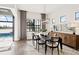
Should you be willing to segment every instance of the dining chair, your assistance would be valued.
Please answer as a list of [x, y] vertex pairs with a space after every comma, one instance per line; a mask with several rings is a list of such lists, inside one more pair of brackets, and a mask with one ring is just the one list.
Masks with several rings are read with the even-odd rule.
[[44, 36], [38, 36], [38, 42], [37, 40], [38, 48], [38, 53], [39, 51], [39, 46], [42, 45], [42, 48], [44, 44], [45, 46]]
[[32, 35], [32, 42], [34, 47], [36, 44], [36, 49], [37, 47], [37, 41], [38, 39], [37, 34], [36, 36], [33, 32]]
[[54, 48], [57, 48], [58, 54], [59, 56], [59, 37], [51, 37], [51, 40], [47, 41], [46, 44], [46, 48], [45, 48], [47, 52], [47, 47], [51, 48], [52, 50], [52, 55], [53, 53]]

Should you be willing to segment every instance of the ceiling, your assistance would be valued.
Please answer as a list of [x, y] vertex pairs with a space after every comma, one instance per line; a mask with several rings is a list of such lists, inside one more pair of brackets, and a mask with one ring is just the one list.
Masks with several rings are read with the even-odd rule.
[[[63, 7], [65, 7], [74, 6], [70, 4], [0, 4], [0, 6], [3, 6], [12, 8], [16, 8], [22, 10], [33, 12], [42, 13], [50, 13], [55, 11], [56, 10], [63, 9]], [[75, 6], [76, 6], [76, 5], [75, 4]]]
[[49, 12], [53, 11], [58, 8], [62, 6], [63, 5], [58, 5], [46, 4], [19, 4], [21, 5], [17, 5], [17, 8], [29, 11], [33, 12], [46, 13], [51, 13]]

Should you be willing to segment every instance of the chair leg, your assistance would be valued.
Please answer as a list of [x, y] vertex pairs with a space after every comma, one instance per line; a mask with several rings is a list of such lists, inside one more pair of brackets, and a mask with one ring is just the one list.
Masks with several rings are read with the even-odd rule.
[[38, 53], [39, 51], [39, 43], [38, 45]]
[[59, 56], [59, 47], [57, 47], [58, 54]]
[[47, 45], [45, 45], [45, 55], [47, 52]]
[[52, 49], [52, 56], [53, 54], [53, 47]]
[[36, 41], [36, 50], [37, 48], [37, 39]]
[[63, 52], [62, 48], [61, 50], [60, 50], [62, 54]]
[[32, 39], [33, 46], [35, 46], [34, 41]]

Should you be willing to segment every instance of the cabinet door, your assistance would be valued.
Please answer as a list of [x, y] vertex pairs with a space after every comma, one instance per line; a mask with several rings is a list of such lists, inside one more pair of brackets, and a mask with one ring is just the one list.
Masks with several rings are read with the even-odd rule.
[[70, 34], [65, 34], [64, 37], [65, 35], [64, 40], [64, 44], [68, 45], [72, 47], [75, 47], [75, 36], [74, 36]]
[[72, 38], [73, 43], [72, 41], [72, 46], [75, 47], [76, 47], [76, 37], [74, 35]]
[[68, 46], [68, 37], [66, 33], [64, 36], [64, 44], [67, 44]]
[[76, 39], [74, 35], [69, 35], [69, 40], [68, 45], [72, 47], [75, 47], [76, 46], [75, 42], [76, 44]]
[[67, 43], [69, 46], [72, 40], [70, 36], [71, 35], [67, 35]]

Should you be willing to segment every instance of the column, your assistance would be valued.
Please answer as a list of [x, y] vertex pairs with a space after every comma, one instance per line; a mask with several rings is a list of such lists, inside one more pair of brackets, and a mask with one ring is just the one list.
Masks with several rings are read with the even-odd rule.
[[[41, 15], [42, 22], [46, 20], [46, 15], [47, 14], [43, 13]], [[44, 23], [42, 23], [42, 29], [46, 29], [46, 24]]]
[[20, 39], [22, 40], [27, 38], [26, 35], [27, 37], [26, 32], [26, 11], [22, 10], [20, 10]]

